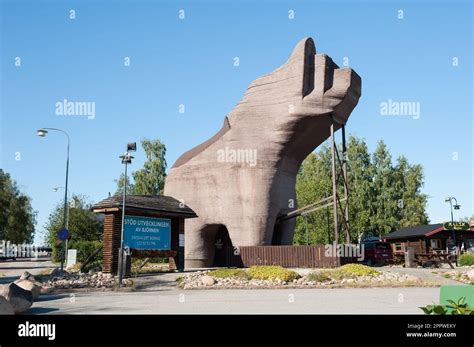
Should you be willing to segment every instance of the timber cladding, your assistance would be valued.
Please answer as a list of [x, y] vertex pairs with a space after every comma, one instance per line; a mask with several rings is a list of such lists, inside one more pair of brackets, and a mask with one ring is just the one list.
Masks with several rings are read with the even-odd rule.
[[351, 261], [353, 259], [343, 258], [336, 256], [330, 257], [325, 254], [325, 245], [312, 245], [310, 246], [251, 246], [239, 247], [240, 256], [241, 262], [244, 267], [248, 267], [256, 265], [278, 265], [283, 267], [296, 268], [300, 267], [305, 268], [329, 268], [336, 267]]
[[118, 248], [120, 247], [121, 227], [121, 214], [105, 214], [104, 218], [103, 247], [103, 257], [102, 268], [103, 272], [110, 273], [116, 273], [118, 264]]

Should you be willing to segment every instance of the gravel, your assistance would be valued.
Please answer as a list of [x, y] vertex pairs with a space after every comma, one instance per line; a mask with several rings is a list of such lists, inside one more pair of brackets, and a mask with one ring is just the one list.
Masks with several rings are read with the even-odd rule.
[[[48, 292], [53, 289], [68, 289], [91, 288], [112, 288], [117, 287], [118, 278], [108, 273], [97, 272], [81, 273], [77, 272], [69, 273], [65, 271], [63, 274], [54, 271], [47, 279], [43, 280], [43, 292]], [[131, 286], [134, 282], [130, 279], [123, 279], [122, 284], [126, 286]]]

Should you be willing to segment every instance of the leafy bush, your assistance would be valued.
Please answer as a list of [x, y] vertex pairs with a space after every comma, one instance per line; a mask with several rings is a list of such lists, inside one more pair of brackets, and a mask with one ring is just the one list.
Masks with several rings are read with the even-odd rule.
[[207, 275], [218, 278], [230, 278], [234, 277], [247, 279], [249, 276], [246, 271], [245, 271], [241, 269], [223, 268], [225, 269], [217, 269], [209, 272]]
[[380, 272], [369, 267], [364, 265], [358, 264], [347, 264], [341, 267], [340, 268], [320, 271], [313, 272], [308, 275], [308, 280], [315, 282], [323, 282], [331, 280], [340, 280], [348, 278], [354, 278], [362, 276], [376, 276], [380, 274]]
[[62, 242], [63, 241], [57, 240], [52, 244], [52, 251], [51, 255], [52, 257], [52, 261], [55, 263], [59, 263], [61, 260]]
[[299, 278], [301, 276], [297, 272], [286, 269], [280, 266], [252, 266], [248, 271], [249, 276], [253, 279], [272, 280], [279, 279], [286, 282], [289, 282]]
[[346, 264], [337, 269], [336, 271], [340, 272], [343, 276], [344, 277], [350, 277], [371, 276], [376, 276], [380, 274], [380, 272], [368, 266], [360, 264]]
[[452, 300], [447, 300], [448, 305], [429, 305], [425, 307], [420, 307], [421, 311], [422, 309], [425, 314], [432, 315], [430, 314], [443, 315], [449, 314], [456, 315], [474, 315], [474, 308], [469, 306], [465, 301], [465, 297], [462, 297], [456, 302]]
[[459, 265], [462, 266], [469, 266], [474, 265], [474, 253], [463, 253], [459, 258]]
[[309, 274], [308, 274], [307, 278], [309, 281], [316, 282], [325, 282], [331, 280], [331, 275], [329, 271], [316, 271], [318, 272], [313, 272]]
[[[77, 241], [74, 241], [70, 243], [69, 249], [77, 249], [77, 262], [84, 263], [92, 253], [102, 246], [102, 242], [98, 241], [86, 241], [81, 240]], [[96, 257], [96, 258], [100, 258], [101, 254], [101, 252], [99, 252]]]

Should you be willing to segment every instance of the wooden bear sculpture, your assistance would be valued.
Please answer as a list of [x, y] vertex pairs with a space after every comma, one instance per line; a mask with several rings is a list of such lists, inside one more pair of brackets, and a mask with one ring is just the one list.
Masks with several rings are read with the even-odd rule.
[[334, 124], [335, 130], [345, 123], [358, 102], [361, 92], [361, 78], [351, 69], [341, 69], [326, 55], [317, 53], [312, 38], [305, 38], [298, 43], [287, 62], [272, 72], [253, 81], [236, 107], [225, 117], [223, 127], [213, 137], [182, 155], [173, 166], [166, 180], [164, 194], [172, 196], [189, 206], [197, 213], [198, 218], [187, 220], [185, 232], [185, 264], [186, 268], [208, 267], [214, 265], [216, 235], [229, 234], [231, 247], [279, 244], [292, 244], [295, 219], [288, 220], [275, 229], [277, 217], [294, 209], [296, 176], [303, 159], [330, 136], [330, 125]]

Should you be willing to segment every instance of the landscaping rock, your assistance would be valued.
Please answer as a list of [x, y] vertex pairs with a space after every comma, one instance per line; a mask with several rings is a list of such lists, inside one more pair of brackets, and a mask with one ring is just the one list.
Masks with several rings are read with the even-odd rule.
[[474, 280], [474, 269], [471, 270], [470, 269], [467, 273], [466, 271], [466, 275], [470, 280]]
[[211, 277], [206, 275], [207, 276], [203, 276], [201, 279], [202, 284], [206, 285], [204, 286], [209, 286], [214, 285], [215, 281], [214, 278]]
[[26, 271], [20, 276], [20, 280], [30, 280], [35, 281], [36, 279], [32, 274], [27, 271]]
[[14, 282], [16, 285], [25, 290], [27, 290], [31, 292], [33, 297], [33, 300], [36, 301], [39, 297], [41, 293], [41, 289], [42, 285], [40, 282], [35, 281], [33, 276], [29, 277], [34, 279], [33, 280], [25, 279], [20, 279]]
[[13, 315], [14, 313], [14, 311], [12, 307], [8, 301], [2, 296], [0, 296], [0, 315]]
[[5, 285], [1, 289], [0, 295], [4, 297], [8, 301], [12, 308], [15, 314], [27, 312], [33, 303], [33, 296], [31, 292], [20, 287], [14, 283], [9, 284]]
[[405, 274], [404, 280], [405, 279], [406, 281], [410, 281], [410, 282], [414, 281], [418, 281], [418, 277], [413, 276], [411, 275]]

